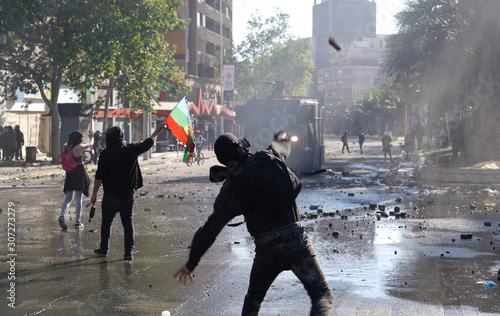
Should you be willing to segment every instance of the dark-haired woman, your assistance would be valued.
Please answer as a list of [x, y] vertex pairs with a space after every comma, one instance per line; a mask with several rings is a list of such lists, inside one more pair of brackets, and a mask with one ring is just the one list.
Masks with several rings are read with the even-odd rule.
[[92, 131], [89, 131], [90, 144], [83, 144], [83, 134], [78, 131], [74, 131], [69, 135], [69, 139], [63, 146], [63, 152], [67, 153], [67, 152], [71, 151], [78, 165], [72, 170], [66, 171], [66, 176], [64, 186], [64, 191], [66, 198], [62, 206], [61, 212], [58, 220], [61, 228], [65, 230], [67, 227], [64, 216], [66, 211], [73, 199], [73, 195], [75, 196], [76, 206], [75, 228], [81, 228], [84, 226], [80, 221], [82, 198], [82, 194], [88, 197], [89, 191], [90, 179], [83, 163], [83, 151], [93, 146], [93, 135]]

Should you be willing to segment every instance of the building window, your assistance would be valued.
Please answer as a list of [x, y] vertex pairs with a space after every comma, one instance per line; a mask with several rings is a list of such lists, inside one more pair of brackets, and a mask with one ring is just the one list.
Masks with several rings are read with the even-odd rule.
[[198, 12], [197, 17], [197, 25], [200, 27], [205, 27], [206, 25], [206, 19], [205, 15], [204, 15], [200, 12]]
[[207, 42], [206, 43], [206, 53], [211, 55], [215, 55], [215, 45], [213, 43]]

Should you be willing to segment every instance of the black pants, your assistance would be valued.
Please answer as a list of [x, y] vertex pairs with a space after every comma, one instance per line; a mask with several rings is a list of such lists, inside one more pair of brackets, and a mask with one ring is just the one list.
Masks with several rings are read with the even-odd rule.
[[342, 153], [344, 153], [344, 149], [346, 148], [348, 153], [350, 153], [349, 147], [347, 142], [346, 142], [344, 143], [343, 144], [342, 149]]
[[15, 158], [16, 160], [21, 159], [22, 161], [23, 157], [22, 152], [22, 147], [21, 145], [17, 145], [17, 146], [15, 150]]
[[124, 231], [124, 247], [125, 253], [130, 253], [134, 246], [134, 233], [132, 213], [133, 209], [134, 197], [133, 191], [128, 193], [117, 195], [104, 193], [102, 204], [102, 212], [101, 235], [100, 249], [104, 252], [107, 253], [109, 246], [109, 241], [111, 233], [111, 227], [114, 217], [119, 212]]
[[246, 295], [242, 312], [242, 316], [258, 315], [260, 308], [268, 289], [276, 278], [283, 271], [291, 269], [303, 284], [311, 300], [312, 304], [310, 315], [328, 315], [333, 303], [333, 299], [328, 283], [316, 256], [308, 237], [304, 232], [288, 234], [277, 239], [256, 247], [256, 252], [250, 276], [250, 284]]

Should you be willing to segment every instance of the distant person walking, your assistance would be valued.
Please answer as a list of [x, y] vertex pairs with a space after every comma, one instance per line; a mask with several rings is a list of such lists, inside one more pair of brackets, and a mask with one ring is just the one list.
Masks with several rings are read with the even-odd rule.
[[360, 154], [363, 154], [363, 146], [365, 139], [365, 137], [362, 131], [361, 130], [357, 132], [359, 145], [360, 149]]
[[411, 130], [405, 135], [404, 141], [404, 145], [406, 154], [406, 158], [408, 161], [411, 160], [412, 154], [415, 149], [416, 149], [415, 142], [415, 133], [413, 129], [409, 129]]
[[66, 176], [63, 191], [67, 197], [63, 203], [58, 221], [60, 226], [64, 230], [68, 229], [65, 219], [65, 213], [75, 196], [76, 205], [75, 228], [82, 228], [85, 226], [80, 222], [82, 203], [82, 194], [88, 197], [89, 191], [90, 179], [83, 163], [83, 152], [88, 148], [92, 147], [93, 143], [93, 135], [92, 131], [89, 131], [90, 144], [83, 144], [83, 134], [78, 131], [74, 131], [69, 135], [69, 139], [63, 146], [63, 152], [67, 153], [71, 151], [77, 165], [74, 169], [66, 171]]
[[18, 160], [23, 160], [22, 151], [22, 146], [24, 146], [24, 134], [21, 132], [20, 127], [19, 125], [16, 125], [14, 129], [15, 135], [16, 133], [15, 139], [16, 137], [15, 150], [15, 159]]
[[16, 135], [14, 130], [11, 126], [7, 126], [4, 130], [5, 138], [4, 137], [5, 144], [6, 160], [11, 161], [13, 160], [16, 146]]
[[94, 254], [104, 257], [108, 254], [109, 241], [111, 233], [111, 226], [114, 218], [119, 212], [124, 232], [124, 260], [132, 260], [132, 252], [134, 245], [133, 208], [135, 191], [143, 186], [143, 181], [141, 172], [138, 161], [138, 156], [147, 151], [152, 147], [158, 135], [163, 129], [163, 124], [159, 124], [153, 134], [141, 143], [124, 144], [124, 134], [121, 128], [117, 126], [111, 127], [106, 131], [106, 148], [101, 153], [99, 158], [97, 171], [95, 177], [93, 192], [91, 199], [92, 204], [96, 202], [99, 189], [103, 184], [104, 192], [102, 203], [102, 217], [100, 247], [94, 250]]
[[391, 146], [392, 148], [392, 138], [389, 133], [390, 132], [385, 132], [384, 136], [382, 138], [382, 143], [384, 155], [384, 161], [387, 162], [387, 155], [388, 153], [391, 162], [393, 162], [392, 155]]
[[344, 149], [346, 149], [349, 154], [350, 152], [348, 142], [348, 131], [346, 130], [344, 134], [341, 138], [342, 146], [342, 154], [344, 154]]
[[207, 131], [207, 148], [209, 151], [214, 149], [213, 148], [215, 140], [215, 131], [212, 125], [210, 124]]
[[105, 147], [105, 140], [101, 132], [100, 131], [96, 131], [94, 135], [93, 154], [92, 161], [93, 159], [94, 164], [97, 164], [97, 160], [100, 154]]

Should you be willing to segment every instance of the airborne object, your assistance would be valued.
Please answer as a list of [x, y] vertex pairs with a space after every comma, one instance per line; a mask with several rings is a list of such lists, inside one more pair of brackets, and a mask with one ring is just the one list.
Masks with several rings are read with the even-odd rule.
[[341, 48], [337, 43], [331, 35], [328, 40], [328, 42], [332, 47], [338, 51], [342, 50], [341, 49]]

